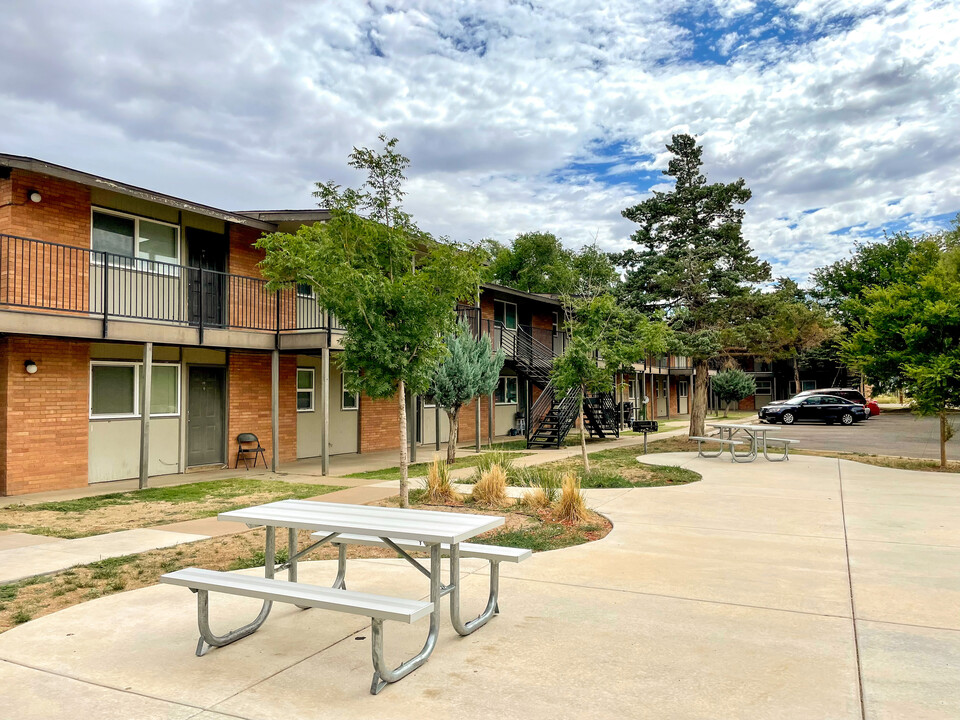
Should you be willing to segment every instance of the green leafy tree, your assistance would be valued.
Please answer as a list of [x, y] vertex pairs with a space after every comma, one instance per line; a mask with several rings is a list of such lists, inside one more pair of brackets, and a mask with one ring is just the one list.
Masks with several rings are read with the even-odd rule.
[[491, 257], [490, 272], [494, 282], [527, 292], [555, 294], [585, 294], [588, 290], [592, 294], [611, 289], [619, 279], [609, 255], [600, 250], [594, 242], [576, 251], [568, 250], [554, 234], [546, 232], [521, 233], [508, 245], [491, 240], [485, 241], [485, 246]]
[[712, 379], [712, 388], [720, 402], [724, 403], [724, 417], [727, 417], [730, 404], [744, 399], [756, 393], [756, 384], [754, 378], [740, 369], [730, 368], [717, 373]]
[[672, 154], [665, 174], [675, 180], [674, 189], [665, 192], [655, 191], [651, 197], [623, 211], [622, 215], [640, 226], [630, 238], [641, 248], [625, 251], [617, 259], [627, 272], [619, 296], [630, 305], [642, 311], [665, 310], [677, 335], [677, 350], [691, 357], [695, 374], [689, 432], [690, 436], [703, 435], [707, 407], [709, 360], [723, 350], [723, 336], [739, 323], [749, 327], [757, 327], [758, 317], [745, 317], [742, 311], [745, 300], [755, 293], [751, 285], [769, 280], [770, 266], [756, 257], [742, 235], [743, 206], [752, 196], [743, 179], [730, 183], [708, 183], [702, 172], [702, 149], [691, 135], [674, 135], [667, 148]]
[[852, 309], [856, 318], [853, 333], [843, 344], [844, 356], [863, 371], [872, 382], [902, 383], [911, 398], [914, 413], [938, 416], [940, 428], [940, 467], [947, 467], [946, 444], [953, 432], [948, 415], [950, 409], [960, 406], [960, 248], [954, 247], [942, 253], [936, 266], [917, 280], [868, 289]]
[[461, 322], [456, 331], [447, 335], [446, 343], [448, 354], [437, 368], [433, 376], [431, 392], [438, 407], [443, 407], [448, 416], [450, 428], [447, 449], [447, 464], [455, 463], [461, 409], [475, 398], [492, 393], [496, 387], [505, 358], [502, 348], [493, 354], [489, 336], [474, 338], [469, 328]]
[[408, 507], [408, 459], [406, 395], [423, 393], [428, 389], [435, 370], [447, 353], [443, 338], [456, 327], [455, 306], [460, 299], [474, 297], [479, 287], [483, 257], [479, 249], [437, 241], [418, 229], [401, 207], [404, 172], [410, 160], [395, 151], [397, 140], [379, 136], [385, 147], [380, 151], [354, 147], [349, 165], [367, 172], [367, 182], [359, 189], [342, 189], [333, 183], [318, 183], [316, 195], [331, 212], [330, 221], [299, 228], [295, 234], [277, 233], [266, 235], [256, 244], [267, 253], [260, 267], [274, 289], [298, 283], [310, 284], [320, 305], [337, 317], [345, 332], [340, 360], [348, 390], [362, 392], [372, 398], [397, 398], [401, 477], [400, 484], [401, 506]]

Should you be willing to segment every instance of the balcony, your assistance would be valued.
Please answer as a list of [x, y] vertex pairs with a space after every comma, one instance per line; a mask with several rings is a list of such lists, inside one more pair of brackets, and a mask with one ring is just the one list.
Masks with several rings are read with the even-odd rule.
[[265, 279], [139, 258], [7, 235], [0, 235], [0, 310], [13, 310], [21, 313], [3, 313], [0, 331], [90, 338], [166, 342], [178, 344], [262, 348], [312, 348], [330, 346], [332, 333], [343, 334], [335, 319], [324, 312], [312, 297], [293, 290], [269, 291]]

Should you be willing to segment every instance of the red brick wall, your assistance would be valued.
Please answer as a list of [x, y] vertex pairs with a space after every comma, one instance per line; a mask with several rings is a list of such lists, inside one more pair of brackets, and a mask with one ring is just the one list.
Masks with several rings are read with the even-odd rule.
[[747, 410], [751, 411], [756, 409], [755, 396], [750, 396], [738, 402], [738, 410], [748, 411]]
[[[399, 424], [398, 405], [396, 397], [375, 400], [361, 394], [359, 426], [359, 452], [363, 453], [399, 449]], [[460, 417], [458, 442], [475, 442], [476, 422], [475, 402], [463, 407]], [[481, 398], [481, 440], [486, 440], [489, 427], [489, 403], [487, 398]]]
[[[231, 281], [229, 314], [231, 326], [255, 330], [275, 330], [277, 318], [276, 293], [267, 291], [262, 283], [245, 281], [234, 278]], [[228, 270], [229, 274], [252, 278], [263, 278], [258, 265], [265, 257], [265, 252], [252, 246], [262, 236], [262, 231], [242, 225], [230, 224], [228, 233], [229, 239]], [[280, 322], [282, 328], [291, 329], [296, 328], [295, 311], [295, 290], [281, 291]]]
[[[240, 433], [249, 432], [256, 434], [265, 450], [268, 465], [273, 457], [271, 411], [271, 355], [267, 353], [242, 352], [232, 351], [229, 356], [227, 377], [228, 397], [228, 451], [228, 466], [236, 467], [236, 438]], [[288, 462], [296, 459], [297, 442], [296, 423], [296, 356], [280, 357], [279, 416], [280, 462]]]
[[[2, 359], [0, 422], [0, 494], [9, 495], [82, 487], [88, 485], [88, 433], [89, 343], [47, 338], [11, 336], [0, 340], [0, 355]], [[40, 371], [32, 375], [25, 373], [24, 360], [36, 362]]]
[[[0, 233], [83, 248], [90, 248], [90, 191], [81, 185], [15, 169], [10, 178], [0, 181], [0, 205], [7, 205], [0, 209]], [[0, 238], [0, 284], [6, 288], [3, 299], [13, 304], [84, 311], [89, 311], [89, 257], [87, 253], [51, 246]], [[33, 203], [27, 197], [34, 189], [42, 195], [41, 203]], [[58, 279], [64, 276], [71, 278], [68, 286]]]

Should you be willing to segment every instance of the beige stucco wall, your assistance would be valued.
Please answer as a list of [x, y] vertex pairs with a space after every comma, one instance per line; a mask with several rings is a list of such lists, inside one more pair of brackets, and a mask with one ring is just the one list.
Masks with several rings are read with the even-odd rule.
[[[138, 477], [139, 473], [140, 418], [90, 421], [89, 426], [89, 482], [94, 483]], [[180, 452], [179, 417], [150, 418], [150, 448], [149, 475], [155, 475], [178, 473]]]
[[[329, 418], [330, 437], [328, 441], [328, 453], [333, 454], [354, 453], [358, 451], [358, 410], [341, 410], [342, 376], [336, 362], [331, 362], [330, 375], [330, 403]], [[297, 458], [320, 456], [322, 449], [322, 412], [320, 403], [321, 399], [321, 358], [311, 356], [297, 355], [297, 366], [315, 369], [315, 387], [314, 410], [310, 412], [297, 412]]]

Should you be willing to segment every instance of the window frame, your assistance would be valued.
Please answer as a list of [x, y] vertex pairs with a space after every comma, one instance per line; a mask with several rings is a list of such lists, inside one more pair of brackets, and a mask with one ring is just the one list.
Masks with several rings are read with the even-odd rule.
[[[91, 262], [96, 265], [103, 265], [100, 257], [105, 251], [94, 249], [94, 214], [99, 213], [134, 220], [134, 254], [130, 256], [121, 255], [139, 263], [155, 263], [163, 265], [181, 266], [182, 248], [181, 228], [178, 224], [107, 208], [91, 205], [90, 224], [90, 234]], [[140, 220], [173, 228], [176, 233], [176, 260], [155, 260], [139, 255], [140, 235]], [[154, 272], [154, 274], [172, 274], [153, 271], [139, 267], [131, 268], [139, 271]], [[111, 262], [111, 266], [124, 268], [124, 266]], [[112, 255], [120, 255], [117, 253], [108, 253]]]
[[[494, 299], [494, 320], [496, 325], [497, 304], [503, 305], [504, 309], [503, 316], [504, 322], [500, 323], [500, 327], [507, 330], [516, 330], [519, 325], [519, 320], [518, 307], [517, 303], [504, 300]], [[514, 316], [514, 327], [509, 327], [506, 322], [507, 315], [506, 310], [507, 304], [514, 308], [513, 318]]]
[[[128, 419], [137, 419], [142, 417], [140, 391], [140, 381], [143, 365], [142, 361], [91, 360], [89, 365], [88, 382], [88, 419], [94, 421]], [[133, 391], [134, 413], [122, 413], [96, 414], [93, 410], [93, 369], [97, 366], [130, 367], [134, 368], [134, 386]], [[177, 406], [175, 413], [150, 413], [149, 418], [165, 418], [180, 417], [182, 388], [181, 379], [182, 374], [180, 363], [172, 362], [159, 362], [152, 363], [152, 367], [176, 367], [176, 390], [175, 394]]]
[[[515, 406], [519, 404], [519, 385], [517, 376], [501, 376], [498, 381], [497, 387], [494, 393], [494, 401], [496, 406]], [[508, 385], [511, 383], [506, 382], [511, 380], [515, 390], [515, 400], [509, 401]], [[503, 401], [497, 399], [497, 394], [502, 391]]]
[[[360, 401], [360, 393], [358, 392], [350, 393], [346, 390], [344, 378], [346, 373], [341, 372], [340, 376], [341, 380], [340, 396], [341, 400], [340, 406], [340, 410], [346, 412], [355, 412], [359, 411]], [[347, 407], [344, 402], [345, 398], [349, 395], [352, 395], [354, 402], [354, 407]]]
[[[756, 379], [755, 382], [756, 389], [755, 391], [755, 395], [772, 395], [773, 388], [772, 387], [772, 381], [767, 379]], [[761, 390], [761, 386], [765, 387], [767, 390]]]
[[[296, 380], [297, 408], [297, 413], [315, 412], [316, 408], [315, 404], [316, 384], [316, 368], [305, 366], [298, 366]], [[299, 376], [301, 372], [310, 372], [311, 384], [309, 389], [302, 389], [299, 385]], [[299, 408], [299, 396], [300, 392], [309, 393], [310, 397], [310, 404], [309, 408]]]
[[685, 380], [678, 380], [678, 398], [689, 398], [689, 381]]

